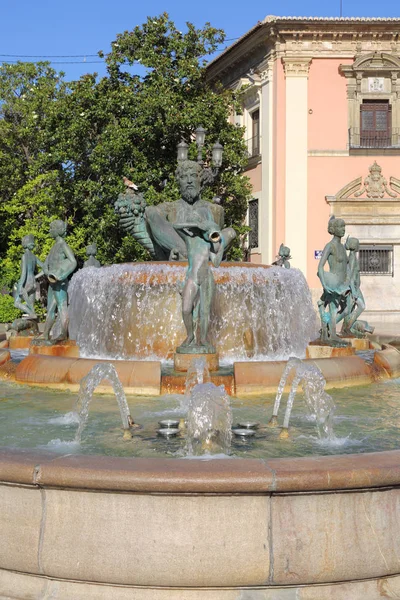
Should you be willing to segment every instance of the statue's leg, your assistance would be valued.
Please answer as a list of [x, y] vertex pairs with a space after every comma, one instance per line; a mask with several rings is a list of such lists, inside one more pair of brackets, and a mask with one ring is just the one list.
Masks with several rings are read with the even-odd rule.
[[330, 320], [330, 340], [339, 340], [339, 337], [337, 336], [336, 329], [337, 318], [338, 308], [335, 302], [330, 302], [329, 306]]
[[359, 332], [353, 332], [352, 329], [353, 326], [358, 319], [359, 317], [365, 309], [365, 301], [363, 295], [361, 291], [359, 291], [359, 295], [357, 298], [355, 307], [349, 318], [348, 325], [350, 331], [355, 335], [359, 335], [363, 337], [365, 336]]
[[[21, 296], [15, 299], [14, 303], [14, 307], [18, 308], [18, 309], [27, 314], [30, 319], [36, 319], [37, 317], [34, 310], [34, 302], [24, 288], [21, 291]], [[23, 301], [24, 299], [25, 304], [21, 302], [21, 297]]]
[[35, 310], [34, 304], [35, 300], [35, 296], [36, 290], [34, 289], [27, 293], [27, 305], [29, 308], [29, 316], [31, 316], [31, 318], [36, 319], [37, 317]]
[[325, 309], [325, 305], [324, 300], [320, 299], [317, 304], [320, 317], [321, 325], [321, 341], [326, 342], [328, 341], [328, 323], [329, 319], [327, 317], [328, 314]]
[[56, 341], [61, 341], [68, 338], [68, 309], [67, 294], [67, 290], [66, 286], [61, 286], [61, 289], [55, 290], [54, 294], [56, 301], [61, 327], [61, 333], [57, 336]]
[[346, 296], [346, 307], [344, 311], [337, 317], [337, 324], [343, 319], [343, 323], [341, 333], [343, 335], [349, 335], [350, 333], [349, 320], [351, 317], [352, 312], [355, 308], [355, 304], [353, 295], [351, 293]]
[[215, 282], [211, 269], [200, 287], [200, 342], [203, 346], [208, 345], [208, 334], [212, 302], [215, 291]]
[[194, 333], [194, 309], [199, 291], [199, 286], [191, 279], [187, 279], [184, 288], [182, 296], [182, 316], [187, 333], [187, 337], [181, 345], [182, 346], [187, 346], [192, 345], [195, 339]]
[[152, 236], [159, 247], [169, 256], [172, 250], [178, 251], [183, 258], [187, 258], [187, 251], [185, 243], [172, 226], [163, 216], [162, 217], [154, 206], [148, 206], [145, 213], [148, 226], [150, 228]]
[[43, 337], [46, 340], [48, 340], [50, 336], [50, 332], [55, 322], [56, 318], [56, 314], [57, 304], [53, 289], [51, 284], [48, 289], [47, 314], [44, 328]]

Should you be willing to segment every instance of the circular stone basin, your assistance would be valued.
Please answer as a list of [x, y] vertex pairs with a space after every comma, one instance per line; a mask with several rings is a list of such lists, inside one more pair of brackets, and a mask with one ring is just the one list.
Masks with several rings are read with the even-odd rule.
[[[0, 553], [0, 598], [40, 598], [45, 594], [58, 600], [83, 599], [187, 600], [292, 597], [301, 600], [326, 600], [336, 598], [359, 600], [379, 598], [386, 589], [394, 597], [400, 594], [400, 518], [400, 450], [367, 452], [371, 449], [385, 450], [399, 446], [400, 393], [396, 379], [374, 385], [331, 392], [337, 405], [334, 427], [336, 438], [330, 445], [321, 444], [300, 397], [295, 399], [290, 429], [291, 443], [281, 443], [278, 438], [279, 429], [268, 431], [268, 440], [261, 430], [243, 454], [254, 458], [229, 458], [219, 459], [131, 458], [147, 446], [148, 456], [155, 456], [155, 415], [169, 417], [182, 407], [178, 397], [130, 399], [132, 417], [144, 427], [124, 442], [115, 397], [94, 398], [91, 404], [88, 424], [80, 447], [75, 444], [76, 419], [71, 412], [76, 395], [1, 383], [0, 438], [3, 444], [26, 446], [22, 449], [0, 449], [0, 534], [4, 551]], [[233, 422], [267, 423], [275, 399], [264, 395], [251, 402], [232, 398]], [[179, 436], [170, 440], [158, 439], [158, 452], [171, 456], [181, 449], [185, 439]], [[317, 456], [293, 456], [298, 447]], [[325, 456], [328, 452], [350, 452], [361, 454]], [[102, 445], [105, 456], [93, 455]], [[279, 447], [284, 458], [276, 458]], [[109, 456], [118, 452], [127, 456]], [[231, 450], [236, 454], [235, 440]]]
[[390, 590], [388, 597], [396, 598], [400, 593], [399, 557], [400, 451], [353, 456], [288, 459], [198, 460], [138, 459], [73, 455], [56, 457], [50, 452], [0, 450], [1, 541], [7, 552], [0, 552], [0, 595], [4, 598], [40, 598], [44, 589], [49, 597], [65, 600], [73, 598], [127, 600], [197, 600], [207, 598], [220, 600], [286, 598], [321, 600], [348, 598], [352, 600], [379, 599], [383, 590]]

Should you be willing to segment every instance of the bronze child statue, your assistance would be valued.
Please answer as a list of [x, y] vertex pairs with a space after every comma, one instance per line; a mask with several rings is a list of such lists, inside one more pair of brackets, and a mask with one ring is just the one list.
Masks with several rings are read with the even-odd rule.
[[22, 311], [28, 319], [35, 320], [37, 319], [34, 306], [35, 296], [36, 290], [35, 271], [38, 266], [43, 268], [43, 263], [34, 255], [32, 251], [35, 245], [35, 240], [33, 234], [28, 234], [22, 238], [22, 244], [24, 251], [21, 262], [21, 275], [16, 287], [14, 298], [14, 306]]
[[290, 268], [290, 264], [289, 259], [291, 259], [290, 252], [290, 248], [281, 243], [278, 254], [276, 257], [277, 260], [272, 263], [272, 265], [277, 266], [285, 267], [286, 268]]
[[[323, 289], [323, 294], [318, 302], [318, 306], [321, 320], [321, 340], [326, 343], [332, 346], [344, 347], [348, 345], [345, 341], [338, 336], [336, 330], [338, 322], [343, 318], [347, 305], [347, 297], [350, 292], [350, 286], [347, 275], [347, 257], [346, 250], [341, 241], [345, 233], [345, 223], [343, 219], [338, 219], [331, 217], [328, 224], [328, 231], [332, 236], [332, 240], [326, 244], [321, 257], [318, 268], [318, 273]], [[329, 271], [327, 272], [323, 269], [327, 262], [329, 266]]]
[[372, 333], [374, 329], [365, 321], [358, 321], [359, 317], [365, 309], [365, 302], [363, 294], [360, 288], [361, 281], [359, 263], [357, 256], [359, 249], [359, 239], [352, 237], [348, 237], [346, 242], [345, 247], [349, 252], [348, 259], [348, 279], [350, 286], [350, 292], [347, 297], [347, 307], [344, 318], [341, 333], [342, 336], [353, 336], [363, 338], [366, 333]]
[[[64, 239], [67, 230], [66, 223], [60, 220], [53, 220], [50, 225], [50, 235], [54, 238], [55, 242], [45, 260], [43, 267], [43, 271], [49, 282], [47, 309], [47, 315], [43, 335], [44, 341], [48, 343], [54, 343], [68, 339], [68, 299], [67, 295], [68, 285], [68, 278], [76, 268], [77, 264], [75, 257], [71, 249]], [[61, 331], [57, 338], [50, 340], [50, 334], [57, 317], [60, 319]]]
[[97, 246], [94, 242], [86, 247], [86, 254], [89, 258], [84, 263], [83, 268], [90, 267], [94, 267], [98, 268], [101, 267], [101, 263], [95, 258], [95, 256], [97, 252]]

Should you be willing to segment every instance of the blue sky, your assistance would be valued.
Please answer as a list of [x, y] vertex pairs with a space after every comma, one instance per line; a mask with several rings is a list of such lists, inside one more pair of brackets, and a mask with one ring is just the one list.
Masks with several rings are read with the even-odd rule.
[[[108, 51], [111, 42], [117, 34], [143, 23], [147, 16], [157, 16], [165, 10], [180, 29], [184, 29], [186, 21], [191, 21], [198, 27], [202, 27], [207, 20], [214, 26], [224, 28], [229, 39], [239, 37], [268, 14], [304, 16], [339, 16], [340, 0], [289, 0], [273, 3], [257, 0], [246, 2], [235, 0], [198, 0], [187, 2], [180, 0], [151, 0], [140, 2], [136, 0], [72, 0], [65, 2], [54, 0], [2, 0], [0, 26], [0, 55], [32, 55], [64, 56], [96, 54], [98, 50]], [[343, 0], [343, 16], [363, 16], [400, 17], [400, 4], [398, 0]], [[74, 79], [85, 73], [97, 71], [100, 75], [105, 73], [103, 63], [90, 65], [89, 61], [100, 61], [99, 57], [87, 57], [85, 64], [53, 64], [54, 68], [65, 71], [68, 79]], [[52, 58], [52, 61], [83, 61], [83, 57]], [[16, 56], [1, 56], [0, 60], [19, 60]]]

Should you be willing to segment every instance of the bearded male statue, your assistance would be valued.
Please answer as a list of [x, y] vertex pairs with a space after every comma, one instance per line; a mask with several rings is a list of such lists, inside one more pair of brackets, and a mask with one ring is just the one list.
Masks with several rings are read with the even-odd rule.
[[181, 199], [171, 202], [165, 202], [156, 206], [147, 205], [144, 196], [128, 185], [127, 190], [119, 196], [115, 204], [115, 209], [120, 219], [120, 225], [128, 232], [144, 247], [149, 251], [152, 257], [157, 260], [187, 260], [188, 256], [187, 245], [174, 227], [178, 223], [191, 222], [212, 222], [216, 224], [224, 242], [224, 253], [226, 252], [236, 235], [232, 228], [223, 228], [224, 222], [224, 209], [220, 206], [201, 199], [201, 190], [212, 181], [209, 171], [197, 162], [188, 160], [178, 161], [176, 176], [181, 194]]

